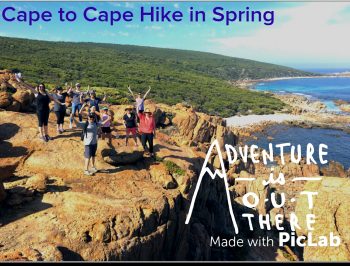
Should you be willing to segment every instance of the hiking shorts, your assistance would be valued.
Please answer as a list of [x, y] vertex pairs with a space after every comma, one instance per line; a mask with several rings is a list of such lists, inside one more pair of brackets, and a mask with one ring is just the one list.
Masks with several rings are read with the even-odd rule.
[[84, 157], [88, 159], [92, 157], [95, 157], [96, 155], [97, 148], [97, 144], [93, 144], [91, 145], [85, 145]]

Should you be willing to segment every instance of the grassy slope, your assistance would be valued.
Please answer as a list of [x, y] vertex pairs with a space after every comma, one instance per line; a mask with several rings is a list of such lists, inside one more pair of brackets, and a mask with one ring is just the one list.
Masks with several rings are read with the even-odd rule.
[[208, 113], [224, 116], [230, 116], [238, 112], [244, 113], [251, 109], [255, 113], [270, 113], [283, 107], [282, 103], [266, 94], [244, 90], [232, 87], [227, 81], [242, 78], [263, 78], [287, 76], [312, 75], [311, 74], [289, 68], [247, 60], [206, 53], [198, 52], [135, 46], [106, 44], [50, 42], [0, 37], [0, 69], [12, 69], [22, 71], [29, 82], [45, 82], [51, 84], [61, 84], [78, 81], [85, 85], [114, 88], [108, 91], [113, 94], [115, 102], [125, 101], [127, 84], [129, 84], [137, 91], [145, 91], [149, 84], [153, 87], [151, 97], [158, 101], [170, 104], [181, 102], [186, 102], [196, 106], [198, 110]]

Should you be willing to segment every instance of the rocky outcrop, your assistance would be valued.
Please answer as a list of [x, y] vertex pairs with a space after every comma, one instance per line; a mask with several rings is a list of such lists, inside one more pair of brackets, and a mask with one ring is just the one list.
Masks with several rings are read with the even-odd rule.
[[[159, 130], [155, 142], [156, 160], [144, 156], [141, 147], [125, 147], [124, 128], [121, 123], [125, 105], [114, 106], [116, 131], [121, 138], [112, 140], [112, 146], [100, 140], [97, 155], [97, 167], [101, 170], [92, 177], [83, 176], [83, 144], [80, 139], [80, 130], [74, 130], [55, 136], [55, 117], [51, 115], [49, 128], [54, 140], [44, 143], [38, 138], [35, 115], [5, 111], [0, 113], [0, 167], [6, 166], [7, 171], [3, 178], [7, 196], [2, 201], [0, 212], [0, 233], [1, 237], [0, 260], [43, 260], [47, 261], [70, 260], [268, 260], [302, 259], [302, 255], [287, 247], [209, 249], [208, 239], [212, 236], [234, 237], [233, 228], [227, 206], [226, 193], [222, 178], [213, 180], [208, 176], [204, 177], [189, 226], [184, 223], [207, 149], [213, 139], [218, 139], [221, 145], [225, 143], [233, 145], [237, 143], [237, 135], [229, 130], [221, 119], [197, 113], [189, 107], [178, 105], [174, 107], [149, 102], [145, 103], [156, 111], [156, 120], [168, 125]], [[273, 208], [265, 200], [270, 198], [272, 192], [278, 191], [278, 186], [262, 185], [262, 178], [268, 178], [269, 168], [238, 160], [228, 171], [229, 192], [240, 228], [246, 228], [246, 220], [239, 218], [242, 213], [250, 213], [255, 216], [269, 214], [272, 220], [278, 214], [284, 214], [292, 209]], [[287, 164], [274, 171], [283, 171], [289, 180], [295, 175], [313, 176], [320, 174], [320, 169], [302, 162], [298, 165]], [[261, 202], [256, 208], [250, 209], [242, 205], [242, 196], [248, 192], [256, 192]], [[243, 230], [238, 235], [244, 239], [265, 236], [275, 237], [275, 231], [253, 230]], [[290, 197], [304, 188], [299, 182], [299, 187], [291, 185], [283, 188]], [[254, 182], [238, 182], [236, 177], [258, 177]], [[213, 167], [218, 164], [218, 156], [214, 153], [210, 161]]]
[[[237, 137], [233, 134], [231, 130], [227, 128], [223, 119], [215, 116], [210, 116], [203, 113], [198, 113], [191, 107], [180, 104], [171, 107], [163, 104], [156, 104], [148, 99], [145, 103], [155, 114], [156, 124], [167, 125], [169, 126], [163, 132], [172, 136], [172, 139], [176, 141], [180, 145], [185, 145], [196, 146], [205, 143], [210, 143], [217, 138], [222, 145], [225, 143], [234, 145], [237, 141]], [[121, 121], [124, 114], [124, 109], [128, 106], [124, 105], [117, 106], [111, 106], [118, 120]]]
[[[201, 258], [201, 251], [195, 256], [189, 253], [189, 238], [196, 239], [196, 235], [184, 223], [187, 207], [184, 201], [195, 179], [202, 155], [190, 147], [179, 147], [171, 143], [171, 139], [159, 132], [156, 142], [157, 156], [176, 165], [176, 173], [167, 167], [165, 162], [155, 162], [150, 158], [143, 158], [140, 147], [125, 147], [125, 139], [113, 139], [113, 147], [109, 146], [101, 140], [98, 151], [97, 164], [101, 171], [92, 177], [83, 176], [83, 145], [80, 139], [80, 131], [69, 131], [61, 135], [55, 136], [55, 118], [51, 115], [49, 127], [50, 134], [55, 139], [45, 144], [38, 138], [35, 115], [11, 112], [0, 112], [0, 148], [2, 167], [13, 160], [13, 167], [4, 178], [7, 197], [1, 201], [0, 218], [0, 233], [2, 237], [0, 248], [0, 260], [7, 260], [153, 260], [172, 259], [183, 260], [188, 258], [197, 259]], [[119, 135], [124, 131], [123, 127], [117, 127]], [[0, 196], [4, 191], [0, 186]], [[31, 243], [29, 251], [27, 243]]]
[[10, 111], [14, 111], [16, 112], [21, 111], [25, 112], [32, 109], [31, 105], [34, 99], [34, 95], [28, 90], [26, 88], [22, 83], [17, 81], [15, 77], [15, 74], [8, 70], [0, 70], [0, 108]]
[[297, 217], [305, 217], [300, 221], [301, 225], [301, 229], [297, 231], [298, 235], [307, 235], [308, 231], [306, 225], [305, 215], [312, 212], [316, 217], [316, 222], [314, 225], [314, 230], [312, 231], [313, 239], [317, 240], [321, 236], [329, 236], [330, 232], [341, 238], [341, 242], [340, 246], [333, 247], [329, 246], [325, 247], [319, 246], [315, 247], [311, 246], [306, 246], [304, 249], [304, 261], [350, 261], [350, 255], [349, 247], [350, 243], [350, 233], [348, 224], [350, 219], [350, 181], [348, 178], [330, 177], [323, 177], [322, 182], [309, 182], [305, 185], [304, 190], [318, 192], [318, 195], [314, 197], [314, 205], [311, 211], [309, 208], [307, 198], [303, 197], [299, 199], [296, 208]]
[[160, 184], [164, 189], [173, 189], [177, 187], [177, 184], [175, 179], [174, 179], [169, 171], [164, 164], [157, 164], [155, 165], [151, 165], [150, 168], [150, 172], [151, 180], [156, 183]]
[[330, 161], [328, 165], [325, 167], [321, 168], [321, 172], [323, 176], [328, 176], [345, 177], [349, 177], [348, 173], [345, 169], [343, 165], [338, 162], [332, 161]]
[[276, 94], [273, 96], [279, 99], [285, 103], [290, 106], [293, 114], [299, 114], [311, 112], [318, 112], [326, 109], [326, 105], [323, 103], [319, 101], [313, 101], [304, 96], [291, 94]]

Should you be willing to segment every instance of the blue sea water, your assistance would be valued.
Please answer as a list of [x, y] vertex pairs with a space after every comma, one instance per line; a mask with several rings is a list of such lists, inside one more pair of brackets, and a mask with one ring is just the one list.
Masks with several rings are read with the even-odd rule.
[[350, 77], [332, 77], [330, 78], [306, 78], [296, 79], [280, 80], [257, 83], [253, 88], [260, 91], [270, 91], [276, 93], [292, 93], [305, 96], [315, 100], [320, 100], [326, 104], [329, 110], [334, 111], [340, 111], [335, 105], [333, 101], [336, 100], [341, 100], [350, 101]]
[[[331, 129], [312, 128], [310, 129], [295, 127], [278, 125], [274, 125], [264, 130], [264, 133], [258, 133], [254, 134], [259, 138], [256, 140], [251, 140], [247, 142], [248, 146], [254, 144], [265, 149], [268, 149], [268, 144], [271, 143], [274, 145], [282, 143], [291, 143], [291, 145], [296, 145], [300, 144], [302, 148], [302, 153], [304, 157], [307, 143], [312, 143], [315, 148], [315, 160], [319, 163], [317, 159], [318, 155], [318, 145], [322, 143], [328, 145], [328, 155], [323, 158], [329, 161], [332, 160], [339, 162], [347, 169], [350, 167], [350, 134], [343, 131]], [[266, 136], [272, 137], [272, 140], [268, 140]], [[290, 150], [286, 149], [287, 154]]]
[[[328, 145], [329, 149], [328, 160], [338, 161], [344, 165], [347, 170], [350, 166], [350, 134], [340, 130], [314, 128], [310, 129], [277, 125], [267, 129], [263, 135], [256, 140], [250, 142], [250, 144], [256, 144], [267, 149], [269, 141], [276, 144], [288, 142], [294, 145], [300, 144], [305, 147], [307, 143], [311, 143], [315, 146], [321, 143]], [[317, 78], [293, 79], [264, 82], [256, 84], [254, 88], [261, 91], [270, 91], [276, 93], [290, 93], [303, 95], [313, 100], [319, 100], [325, 103], [329, 111], [341, 112], [338, 107], [334, 104], [333, 100], [341, 100], [350, 101], [350, 77], [334, 77], [329, 78]], [[324, 74], [348, 72], [350, 69], [308, 69], [309, 71]], [[268, 140], [265, 134], [273, 138], [272, 142]]]

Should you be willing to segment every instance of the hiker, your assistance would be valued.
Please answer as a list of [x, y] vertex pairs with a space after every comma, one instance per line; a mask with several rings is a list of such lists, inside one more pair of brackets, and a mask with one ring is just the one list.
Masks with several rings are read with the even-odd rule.
[[[66, 105], [64, 104], [70, 90], [69, 88], [68, 92], [63, 92], [63, 88], [59, 86], [55, 88], [55, 93], [51, 95], [54, 99], [61, 103], [61, 104], [60, 104], [56, 102], [54, 104], [54, 111], [56, 115], [57, 121], [57, 134], [61, 134], [65, 131], [63, 127], [64, 123], [64, 119], [66, 114]], [[63, 102], [64, 105], [62, 105]]]
[[82, 115], [82, 113], [86, 106], [87, 108], [88, 106], [88, 115], [91, 115], [89, 114], [96, 116], [96, 121], [99, 122], [100, 120], [100, 112], [96, 110], [96, 106], [91, 106], [91, 104], [89, 100], [87, 100], [82, 106], [82, 107], [79, 112], [80, 115]]
[[144, 112], [138, 112], [138, 116], [140, 121], [139, 127], [139, 131], [141, 135], [141, 139], [142, 145], [147, 156], [148, 152], [147, 151], [147, 141], [148, 143], [148, 150], [150, 154], [151, 157], [155, 157], [154, 153], [153, 144], [153, 140], [156, 136], [156, 133], [155, 120], [152, 113], [149, 108], [146, 108]]
[[75, 115], [76, 112], [78, 112], [79, 121], [82, 122], [82, 117], [80, 113], [79, 115], [79, 111], [82, 107], [83, 103], [84, 92], [81, 91], [81, 85], [80, 83], [76, 83], [75, 87], [75, 91], [71, 90], [70, 97], [71, 95], [72, 101], [72, 110], [70, 116], [70, 123], [69, 127], [70, 129], [73, 127], [72, 122], [73, 124], [73, 119]]
[[113, 111], [109, 109], [108, 112], [108, 114], [111, 118], [111, 123], [110, 128], [111, 126], [111, 132], [112, 132], [115, 131], [115, 134], [114, 135], [111, 133], [111, 136], [115, 137], [117, 140], [119, 137], [119, 136], [115, 129], [114, 120], [114, 115], [115, 115]]
[[107, 96], [105, 93], [103, 98], [104, 99], [102, 99], [98, 97], [96, 97], [96, 93], [93, 89], [90, 93], [89, 91], [90, 98], [86, 101], [89, 102], [90, 108], [94, 106], [96, 107], [96, 111], [99, 112], [100, 110], [99, 105], [101, 102], [105, 102], [107, 98]]
[[110, 146], [112, 142], [111, 125], [114, 119], [113, 115], [107, 107], [103, 107], [105, 108], [102, 108], [101, 125], [102, 136], [102, 140], [104, 140], [107, 136], [108, 141], [109, 142], [107, 142]]
[[128, 107], [125, 109], [126, 113], [123, 117], [125, 128], [126, 126], [126, 146], [128, 146], [128, 142], [129, 136], [131, 133], [135, 143], [135, 146], [138, 146], [137, 139], [137, 130], [136, 115], [132, 112], [133, 108], [132, 107]]
[[144, 102], [147, 96], [151, 90], [151, 88], [149, 85], [149, 90], [145, 93], [143, 97], [141, 97], [141, 93], [138, 93], [136, 97], [132, 91], [130, 86], [128, 86], [128, 89], [131, 94], [133, 97], [136, 103], [135, 109], [136, 107], [136, 111], [137, 115], [140, 111], [141, 114], [143, 112], [145, 107], [144, 106]]
[[[73, 121], [75, 122], [76, 126], [83, 129], [82, 135], [82, 139], [85, 147], [84, 152], [85, 163], [84, 166], [84, 174], [88, 176], [91, 176], [98, 172], [95, 163], [98, 139], [98, 130], [101, 125], [101, 124], [97, 122], [96, 118], [97, 117], [91, 114], [89, 114], [86, 122], [81, 122], [77, 121], [73, 116]], [[90, 162], [91, 164], [91, 168], [89, 171]]]
[[34, 94], [36, 102], [36, 109], [38, 121], [38, 128], [40, 136], [40, 139], [46, 142], [47, 142], [52, 139], [49, 135], [48, 132], [48, 123], [50, 111], [49, 103], [52, 100], [59, 105], [64, 105], [66, 104], [59, 101], [54, 98], [46, 91], [46, 87], [43, 83], [39, 84], [36, 88], [34, 88], [30, 85], [25, 83], [22, 78], [21, 73], [17, 73], [19, 74], [15, 74], [15, 76], [18, 82], [22, 82], [22, 84]]

